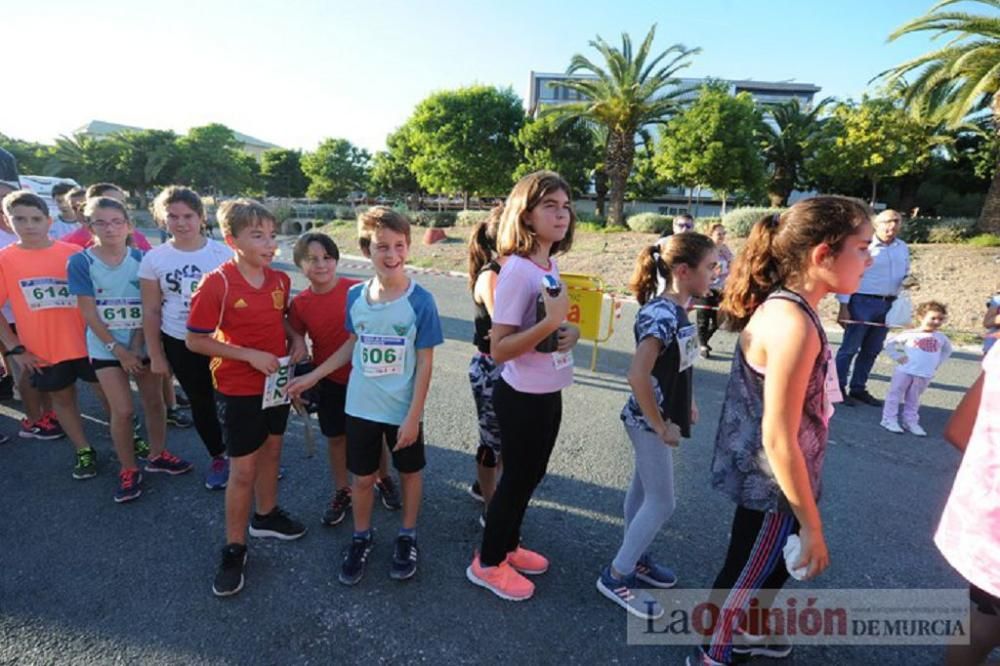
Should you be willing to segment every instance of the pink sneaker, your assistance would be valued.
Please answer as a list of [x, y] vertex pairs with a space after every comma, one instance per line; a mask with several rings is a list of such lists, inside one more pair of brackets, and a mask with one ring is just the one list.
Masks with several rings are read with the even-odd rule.
[[467, 578], [474, 584], [486, 588], [502, 599], [513, 601], [520, 601], [528, 599], [533, 595], [535, 587], [533, 583], [521, 575], [505, 561], [494, 567], [481, 567], [479, 555], [477, 552], [472, 562], [466, 570]]
[[507, 561], [514, 569], [523, 574], [534, 575], [544, 574], [549, 569], [549, 561], [545, 557], [538, 553], [519, 546], [515, 550], [509, 553], [507, 557]]

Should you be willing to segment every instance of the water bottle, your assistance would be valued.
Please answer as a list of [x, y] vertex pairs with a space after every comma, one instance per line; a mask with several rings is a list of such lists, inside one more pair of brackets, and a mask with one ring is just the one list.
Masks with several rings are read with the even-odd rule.
[[[542, 353], [551, 353], [557, 351], [559, 328], [536, 345], [535, 350]], [[542, 287], [550, 296], [554, 297], [559, 295], [562, 289], [560, 282], [550, 275], [544, 275], [542, 279]], [[546, 314], [543, 296], [539, 294], [536, 301], [536, 322], [540, 322], [545, 318]]]

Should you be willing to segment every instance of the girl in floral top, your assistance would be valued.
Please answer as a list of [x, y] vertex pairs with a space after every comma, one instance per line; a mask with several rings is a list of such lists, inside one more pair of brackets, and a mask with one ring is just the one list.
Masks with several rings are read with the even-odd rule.
[[834, 364], [816, 308], [829, 293], [854, 293], [871, 261], [868, 249], [873, 233], [870, 209], [860, 201], [843, 197], [823, 196], [801, 201], [783, 213], [764, 217], [754, 225], [746, 245], [735, 261], [724, 295], [721, 311], [730, 328], [740, 333], [719, 421], [712, 467], [712, 484], [737, 504], [725, 563], [713, 586], [713, 603], [721, 610], [710, 640], [693, 663], [726, 664], [740, 656], [786, 656], [792, 647], [769, 644], [767, 637], [734, 648], [733, 641], [740, 619], [754, 597], [763, 609], [774, 597], [757, 594], [761, 589], [775, 593], [789, 577], [780, 555], [787, 538], [797, 532], [801, 540], [801, 557], [787, 565], [806, 569], [806, 578], [814, 578], [830, 564], [817, 504], [820, 494], [820, 478], [833, 402], [840, 399]]

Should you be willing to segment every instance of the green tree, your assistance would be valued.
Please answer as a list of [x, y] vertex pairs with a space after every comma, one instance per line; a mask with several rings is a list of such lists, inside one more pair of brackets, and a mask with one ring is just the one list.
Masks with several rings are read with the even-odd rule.
[[522, 151], [523, 158], [513, 174], [514, 181], [536, 170], [547, 170], [556, 171], [566, 179], [577, 197], [588, 191], [594, 167], [600, 160], [593, 131], [584, 120], [574, 119], [564, 122], [551, 115], [529, 121], [520, 129], [515, 138], [515, 145]]
[[809, 166], [812, 181], [825, 190], [847, 188], [861, 176], [870, 184], [870, 200], [874, 203], [877, 197], [879, 183], [887, 178], [903, 176], [927, 168], [932, 154], [927, 150], [925, 129], [920, 122], [907, 115], [890, 97], [865, 97], [860, 104], [846, 102], [838, 104], [824, 126], [814, 157]]
[[651, 145], [639, 148], [635, 157], [633, 169], [626, 188], [626, 199], [632, 201], [653, 198], [662, 195], [666, 187], [671, 184], [662, 178], [657, 169], [655, 153]]
[[116, 152], [112, 173], [107, 174], [104, 179], [112, 180], [134, 194], [139, 200], [139, 206], [145, 209], [147, 192], [152, 188], [167, 185], [175, 181], [180, 164], [180, 149], [177, 142], [178, 136], [173, 131], [153, 130], [125, 131], [103, 141], [110, 141]]
[[43, 171], [45, 175], [72, 178], [82, 183], [110, 180], [117, 174], [117, 158], [121, 147], [113, 137], [106, 139], [98, 139], [82, 134], [71, 136], [59, 136]]
[[248, 182], [247, 163], [241, 159], [242, 147], [231, 129], [222, 124], [215, 123], [204, 126], [192, 128], [186, 136], [180, 138], [177, 142], [180, 153], [180, 165], [177, 175], [178, 180], [204, 193], [234, 193], [241, 192]]
[[651, 59], [650, 52], [656, 29], [654, 24], [637, 51], [633, 52], [632, 41], [628, 34], [623, 34], [621, 49], [612, 47], [599, 36], [588, 44], [604, 58], [603, 68], [581, 54], [574, 55], [566, 74], [590, 74], [584, 78], [570, 79], [557, 84], [581, 94], [585, 101], [557, 105], [544, 108], [541, 115], [552, 114], [562, 118], [582, 118], [607, 127], [607, 139], [604, 157], [604, 168], [610, 184], [608, 226], [623, 226], [623, 208], [627, 181], [633, 169], [637, 134], [647, 125], [664, 123], [681, 109], [678, 97], [687, 91], [675, 76], [678, 71], [690, 65], [690, 57], [701, 51], [675, 44]]
[[511, 175], [518, 164], [520, 155], [512, 140], [524, 123], [524, 113], [521, 101], [512, 90], [480, 85], [435, 93], [418, 104], [407, 124], [407, 142], [413, 152], [410, 168], [423, 190], [440, 193], [462, 193], [466, 206], [472, 194], [494, 195], [509, 191]]
[[310, 183], [307, 190], [308, 196], [323, 201], [335, 201], [342, 200], [353, 191], [363, 191], [367, 188], [370, 159], [369, 152], [355, 146], [345, 139], [328, 138], [321, 143], [315, 152], [307, 153], [302, 157], [302, 168]]
[[[907, 102], [938, 96], [937, 105], [952, 126], [959, 126], [972, 116], [982, 113], [988, 115], [991, 132], [1000, 137], [1000, 17], [998, 0], [969, 0], [987, 6], [989, 13], [979, 14], [950, 10], [961, 0], [942, 0], [934, 5], [926, 14], [906, 23], [889, 36], [889, 42], [909, 34], [929, 32], [935, 37], [949, 38], [944, 46], [903, 63], [881, 75], [891, 84], [912, 74], [917, 76], [908, 87]], [[994, 163], [991, 183], [980, 216], [979, 226], [985, 231], [1000, 232], [1000, 161]]]
[[52, 148], [43, 144], [15, 139], [0, 133], [0, 148], [4, 148], [14, 156], [17, 162], [20, 174], [40, 175], [45, 173], [45, 167], [52, 155]]
[[763, 156], [767, 169], [767, 193], [772, 207], [786, 206], [792, 190], [806, 188], [804, 167], [814, 152], [824, 121], [821, 114], [834, 99], [827, 97], [811, 108], [804, 108], [796, 97], [780, 104], [768, 105], [762, 109], [766, 115], [759, 132]]
[[420, 185], [410, 166], [414, 156], [414, 151], [409, 142], [409, 126], [405, 125], [386, 137], [387, 150], [377, 152], [373, 159], [370, 178], [372, 187], [381, 194], [398, 195], [407, 195], [418, 194], [421, 190]]
[[747, 92], [731, 97], [723, 85], [709, 84], [702, 87], [696, 100], [684, 111], [668, 123], [664, 131], [657, 159], [658, 174], [667, 181], [706, 187], [721, 196], [723, 213], [725, 212], [728, 196], [735, 191], [753, 192], [761, 187], [764, 172], [757, 136], [761, 118], [752, 98]]
[[309, 183], [302, 168], [302, 151], [277, 148], [267, 150], [262, 154], [260, 164], [260, 173], [265, 192], [270, 196], [289, 198], [296, 198], [304, 196]]

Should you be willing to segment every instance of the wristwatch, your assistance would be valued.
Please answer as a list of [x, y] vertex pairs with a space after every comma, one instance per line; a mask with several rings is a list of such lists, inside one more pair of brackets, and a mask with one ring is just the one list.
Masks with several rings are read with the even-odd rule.
[[105, 347], [108, 352], [113, 352], [116, 346], [117, 347], [119, 343], [114, 340], [110, 342], [105, 344]]
[[3, 353], [3, 357], [8, 357], [14, 355], [18, 355], [23, 353], [27, 350], [23, 345], [17, 345]]

